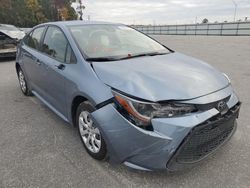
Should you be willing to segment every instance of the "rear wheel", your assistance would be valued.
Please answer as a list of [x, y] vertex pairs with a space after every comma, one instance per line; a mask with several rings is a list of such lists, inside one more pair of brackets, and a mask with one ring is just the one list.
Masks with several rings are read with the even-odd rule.
[[90, 115], [90, 113], [94, 111], [96, 109], [88, 102], [86, 101], [82, 103], [78, 106], [76, 118], [76, 123], [78, 127], [78, 131], [81, 139], [86, 150], [94, 159], [101, 160], [105, 159], [107, 152], [106, 148], [106, 144], [102, 136], [100, 131], [95, 125]]
[[21, 68], [19, 68], [17, 73], [18, 75], [19, 82], [22, 93], [27, 96], [31, 96], [32, 95], [31, 91], [30, 91], [26, 80], [23, 72]]

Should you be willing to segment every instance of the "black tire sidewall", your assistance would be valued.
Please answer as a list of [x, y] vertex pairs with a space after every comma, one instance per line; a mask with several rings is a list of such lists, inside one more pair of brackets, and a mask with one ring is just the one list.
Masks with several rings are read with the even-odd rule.
[[90, 113], [94, 111], [95, 111], [95, 107], [88, 102], [89, 101], [84, 101], [86, 102], [83, 102], [78, 106], [76, 114], [76, 120], [75, 120], [78, 131], [78, 133], [83, 144], [85, 148], [89, 155], [93, 157], [94, 159], [99, 160], [104, 160], [106, 157], [107, 153], [106, 144], [104, 140], [100, 129], [97, 127], [99, 129], [101, 136], [101, 147], [98, 153], [94, 153], [89, 150], [86, 146], [81, 136], [81, 134], [79, 128], [79, 117], [82, 111], [88, 111]]

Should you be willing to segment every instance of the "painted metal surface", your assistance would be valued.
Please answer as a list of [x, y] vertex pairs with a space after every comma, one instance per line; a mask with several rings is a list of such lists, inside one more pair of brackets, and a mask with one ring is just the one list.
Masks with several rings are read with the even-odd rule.
[[152, 101], [177, 100], [186, 100], [196, 98], [225, 88], [229, 83], [226, 77], [209, 65], [201, 61], [184, 55], [179, 53], [172, 53], [170, 54], [151, 57], [135, 58], [126, 60], [110, 62], [94, 62], [93, 65], [98, 76], [103, 82], [112, 87], [123, 92], [136, 97]]
[[1, 32], [13, 39], [20, 40], [25, 36], [25, 32], [19, 29], [12, 25], [2, 24], [0, 24], [0, 32]]
[[22, 31], [13, 31], [1, 30], [0, 28], [0, 31], [8, 36], [13, 39], [21, 40], [25, 35], [26, 34]]
[[[128, 162], [130, 164], [135, 164], [134, 169], [137, 166], [150, 170], [161, 169], [165, 169], [168, 161], [180, 144], [185, 136], [187, 135], [192, 128], [196, 126], [219, 113], [217, 109], [213, 108], [207, 111], [194, 113], [186, 116], [173, 118], [160, 118], [151, 120], [155, 131], [146, 131], [137, 127], [129, 122], [115, 110], [116, 109], [110, 104], [92, 113], [92, 116], [108, 143], [107, 145], [111, 162], [120, 163]], [[238, 102], [237, 96], [233, 93], [229, 93], [224, 89], [225, 94], [231, 96], [227, 104], [230, 108]], [[211, 95], [217, 94], [223, 99], [220, 92], [217, 92]], [[202, 100], [206, 100], [204, 96]]]

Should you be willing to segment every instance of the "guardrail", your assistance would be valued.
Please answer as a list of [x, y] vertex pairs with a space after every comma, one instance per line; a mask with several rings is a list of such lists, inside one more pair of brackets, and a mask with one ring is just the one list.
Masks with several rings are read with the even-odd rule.
[[250, 22], [230, 22], [228, 23], [216, 23], [200, 24], [178, 25], [161, 25], [157, 26], [147, 25], [137, 25], [131, 26], [138, 30], [146, 34], [155, 35], [203, 35], [224, 36], [250, 36]]

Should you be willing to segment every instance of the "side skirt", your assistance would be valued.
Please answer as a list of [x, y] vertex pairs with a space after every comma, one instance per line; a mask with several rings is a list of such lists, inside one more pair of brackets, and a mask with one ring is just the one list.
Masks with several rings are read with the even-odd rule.
[[44, 99], [36, 92], [33, 90], [32, 89], [32, 93], [41, 101], [55, 113], [61, 118], [68, 123], [69, 123], [69, 120], [62, 114], [58, 111], [50, 104]]

